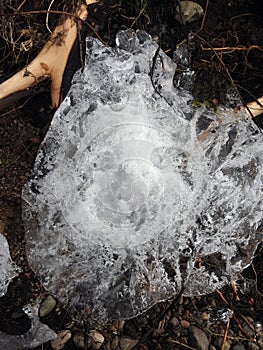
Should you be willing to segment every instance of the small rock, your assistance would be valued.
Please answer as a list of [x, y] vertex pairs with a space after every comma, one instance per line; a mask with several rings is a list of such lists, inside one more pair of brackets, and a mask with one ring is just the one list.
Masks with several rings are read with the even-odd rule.
[[85, 339], [84, 335], [80, 334], [76, 334], [73, 338], [73, 341], [76, 347], [82, 349], [86, 348], [85, 347]]
[[245, 350], [245, 347], [242, 345], [234, 344], [236, 345], [233, 345], [231, 349], [234, 350]]
[[184, 329], [188, 329], [190, 327], [190, 323], [189, 322], [185, 320], [181, 320], [180, 325], [181, 323], [181, 325]]
[[178, 303], [180, 305], [182, 305], [184, 302], [184, 298], [182, 294], [179, 298]]
[[199, 350], [209, 350], [209, 341], [206, 335], [202, 330], [197, 327], [193, 326], [192, 325], [189, 329], [189, 336], [190, 344], [194, 347]]
[[[221, 350], [223, 341], [223, 338], [222, 337], [219, 337], [215, 338], [214, 342], [214, 346], [215, 346], [217, 350]], [[231, 342], [228, 340], [226, 340], [224, 348], [224, 350], [229, 350], [231, 346]]]
[[119, 342], [120, 348], [122, 350], [131, 350], [138, 342], [138, 340], [133, 339], [126, 337], [122, 337]]
[[51, 341], [51, 345], [52, 349], [57, 350], [62, 350], [65, 345], [71, 337], [71, 332], [68, 330], [62, 330], [64, 331], [60, 331], [57, 335], [57, 338], [56, 338]]
[[203, 312], [201, 315], [202, 320], [204, 321], [208, 321], [210, 316], [209, 315], [207, 312]]
[[255, 343], [249, 341], [247, 344], [247, 349], [250, 350], [259, 350], [259, 346]]
[[170, 320], [170, 324], [171, 323], [173, 327], [176, 327], [180, 325], [178, 324], [180, 324], [178, 319], [175, 317], [174, 317]]
[[89, 333], [89, 337], [90, 345], [94, 350], [100, 349], [104, 342], [104, 336], [102, 334], [95, 330], [91, 330]]
[[114, 350], [119, 349], [119, 340], [118, 336], [115, 336], [111, 342], [111, 349]]
[[191, 1], [180, 1], [180, 6], [176, 6], [176, 13], [177, 13], [175, 17], [177, 21], [184, 25], [187, 23], [190, 23], [195, 21], [200, 18], [203, 14], [204, 12], [202, 7], [198, 3]]
[[118, 322], [118, 329], [121, 330], [123, 329], [126, 321], [125, 320], [121, 320], [119, 321]]
[[212, 299], [210, 303], [210, 305], [212, 309], [215, 308], [216, 308], [217, 304], [215, 299]]
[[43, 301], [42, 302], [40, 306], [39, 313], [40, 317], [44, 317], [48, 315], [54, 308], [56, 305], [56, 300], [50, 295], [48, 295], [46, 299]]

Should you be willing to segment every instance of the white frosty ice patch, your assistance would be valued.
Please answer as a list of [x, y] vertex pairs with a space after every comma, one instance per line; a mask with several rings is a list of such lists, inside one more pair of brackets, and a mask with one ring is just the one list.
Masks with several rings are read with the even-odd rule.
[[191, 96], [187, 91], [173, 88], [173, 76], [176, 66], [145, 33], [119, 32], [115, 49], [106, 47], [94, 39], [88, 39], [85, 70], [76, 74], [69, 94], [56, 113], [36, 160], [33, 177], [23, 191], [28, 260], [47, 289], [55, 293], [61, 300], [72, 302], [82, 311], [91, 306], [93, 317], [102, 320], [134, 317], [159, 301], [169, 298], [184, 288], [184, 295], [205, 294], [223, 286], [236, 277], [250, 262], [257, 245], [263, 236], [257, 231], [262, 223], [262, 187], [263, 139], [257, 127], [241, 113], [237, 114], [227, 109], [216, 114], [208, 110], [190, 108]]

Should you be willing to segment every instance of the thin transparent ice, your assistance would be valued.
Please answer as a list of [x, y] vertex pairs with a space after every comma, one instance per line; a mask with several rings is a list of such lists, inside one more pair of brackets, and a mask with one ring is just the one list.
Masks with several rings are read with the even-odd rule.
[[8, 286], [12, 279], [17, 275], [20, 270], [11, 259], [9, 249], [8, 243], [5, 237], [1, 234], [0, 235], [0, 297], [1, 297], [5, 294], [6, 294]]
[[19, 335], [10, 335], [0, 331], [0, 349], [16, 350], [31, 349], [43, 344], [48, 341], [56, 338], [57, 337], [56, 333], [45, 324], [41, 323], [38, 316], [38, 304], [33, 304], [32, 305], [28, 305], [23, 309], [28, 315], [31, 321], [31, 326], [29, 330], [25, 334]]
[[72, 303], [79, 310], [91, 309], [93, 317], [100, 321], [135, 317], [159, 301], [172, 297], [184, 287], [184, 294], [189, 296], [206, 294], [225, 285], [239, 274], [251, 261], [254, 252], [261, 239], [262, 211], [263, 139], [259, 130], [244, 114], [222, 109], [216, 113], [202, 108], [196, 109], [191, 106], [191, 95], [186, 90], [173, 87], [173, 78], [176, 66], [146, 33], [123, 31], [118, 34], [115, 48], [106, 47], [97, 40], [89, 38], [87, 42], [86, 64], [84, 70], [76, 73], [70, 92], [55, 115], [50, 128], [37, 156], [33, 176], [24, 189], [24, 222], [26, 227], [27, 251], [29, 262], [47, 290], [56, 294], [60, 300]]

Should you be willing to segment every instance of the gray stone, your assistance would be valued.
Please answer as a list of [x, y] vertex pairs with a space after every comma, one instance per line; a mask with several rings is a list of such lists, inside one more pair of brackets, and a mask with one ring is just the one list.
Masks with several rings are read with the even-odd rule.
[[231, 350], [245, 350], [245, 346], [243, 345], [236, 344], [232, 346]]
[[[223, 337], [217, 337], [216, 339], [215, 337], [214, 343], [213, 341], [215, 347], [216, 347], [217, 350], [221, 350], [223, 339]], [[231, 342], [227, 340], [225, 343], [225, 345], [224, 350], [229, 350], [231, 346]]]
[[247, 341], [247, 349], [250, 350], [259, 350], [260, 349], [258, 345], [255, 343], [249, 341], [248, 343]]
[[73, 338], [73, 341], [76, 347], [82, 349], [86, 348], [85, 347], [85, 339], [84, 335], [80, 334], [76, 334]]
[[180, 6], [176, 6], [176, 20], [180, 22], [182, 24], [190, 23], [195, 21], [199, 19], [204, 13], [203, 8], [198, 3], [191, 1], [180, 1]]
[[207, 334], [197, 327], [193, 326], [192, 325], [189, 329], [189, 338], [191, 346], [192, 346], [199, 350], [209, 350], [209, 341], [206, 335]]
[[42, 302], [40, 306], [39, 313], [40, 317], [44, 317], [48, 315], [54, 308], [56, 305], [56, 300], [50, 295], [48, 295], [46, 299]]
[[180, 322], [179, 322], [178, 318], [174, 317], [172, 319], [171, 317], [170, 323], [171, 323], [173, 327], [175, 327], [179, 326]]
[[122, 350], [131, 350], [138, 342], [138, 340], [133, 339], [126, 337], [122, 337], [119, 342], [120, 348]]
[[207, 312], [203, 312], [201, 315], [202, 320], [207, 321], [209, 320], [210, 316]]
[[51, 341], [51, 345], [52, 349], [56, 350], [60, 350], [64, 348], [65, 344], [68, 342], [71, 337], [71, 332], [68, 330], [62, 330], [57, 334], [57, 338]]
[[103, 335], [97, 331], [95, 330], [91, 330], [89, 333], [89, 342], [92, 348], [92, 349], [96, 350], [100, 349], [103, 344], [105, 339]]

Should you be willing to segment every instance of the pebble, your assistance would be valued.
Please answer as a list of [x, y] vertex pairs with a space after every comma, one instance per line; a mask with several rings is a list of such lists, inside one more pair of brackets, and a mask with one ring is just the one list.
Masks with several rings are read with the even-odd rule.
[[190, 327], [190, 323], [189, 322], [185, 320], [181, 320], [180, 325], [181, 323], [181, 325], [184, 329], [188, 329]]
[[44, 317], [48, 315], [54, 308], [56, 305], [56, 300], [50, 295], [47, 296], [47, 297], [40, 305], [39, 313], [40, 317]]
[[71, 332], [68, 330], [62, 330], [64, 331], [60, 331], [57, 335], [57, 338], [51, 340], [51, 345], [52, 349], [57, 350], [62, 350], [65, 345], [71, 337]]
[[122, 320], [118, 321], [118, 329], [121, 330], [124, 328], [126, 320], [125, 322], [125, 320]]
[[189, 329], [189, 338], [191, 346], [192, 346], [199, 350], [209, 350], [209, 341], [207, 337], [206, 333], [197, 327], [193, 326], [192, 325]]
[[235, 344], [237, 345], [233, 345], [231, 349], [232, 350], [245, 350], [245, 347], [242, 345], [241, 345]]
[[116, 350], [119, 349], [119, 340], [118, 336], [115, 336], [111, 342], [111, 348], [112, 350]]
[[118, 334], [120, 330], [122, 330], [123, 329], [125, 324], [125, 320], [119, 320], [121, 321], [116, 321], [112, 323], [110, 328], [111, 330], [114, 334]]
[[122, 337], [122, 339], [121, 337], [119, 341], [120, 349], [123, 350], [131, 350], [138, 342], [138, 340], [133, 339], [126, 337]]
[[[221, 350], [222, 346], [223, 339], [222, 337], [219, 337], [215, 338], [214, 342], [214, 346], [215, 346], [217, 350]], [[224, 350], [229, 350], [231, 346], [231, 342], [227, 340], [226, 340], [224, 348]]]
[[259, 350], [259, 346], [255, 343], [249, 341], [247, 344], [247, 346], [248, 350]]
[[103, 335], [97, 331], [95, 330], [91, 330], [89, 333], [89, 342], [92, 349], [96, 350], [100, 349], [103, 344], [105, 339]]
[[171, 323], [173, 327], [178, 327], [180, 323], [179, 322], [178, 318], [174, 317], [170, 320], [170, 324]]
[[201, 317], [203, 321], [208, 321], [210, 316], [209, 315], [207, 312], [202, 312]]
[[216, 300], [214, 299], [212, 299], [210, 305], [212, 309], [215, 308], [216, 308], [217, 304], [216, 305]]
[[178, 301], [178, 304], [181, 305], [184, 303], [184, 297], [181, 295]]
[[193, 22], [202, 16], [204, 12], [202, 7], [198, 3], [191, 1], [180, 1], [180, 6], [176, 6], [176, 20], [177, 20], [182, 24], [190, 23]]
[[73, 338], [73, 341], [76, 347], [82, 349], [86, 348], [85, 347], [85, 339], [84, 335], [80, 334], [76, 334]]

